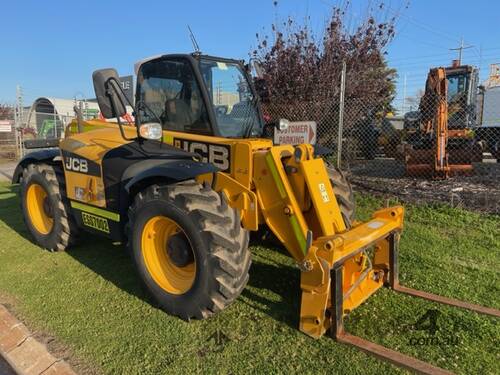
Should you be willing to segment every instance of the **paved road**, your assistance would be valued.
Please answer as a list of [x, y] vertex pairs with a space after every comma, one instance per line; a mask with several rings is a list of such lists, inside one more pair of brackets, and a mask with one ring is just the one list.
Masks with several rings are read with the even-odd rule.
[[0, 162], [0, 182], [3, 181], [11, 181], [12, 176], [16, 166], [16, 162], [12, 162], [8, 161], [10, 162]]
[[3, 375], [16, 375], [16, 373], [14, 371], [4, 359], [0, 356], [0, 374]]

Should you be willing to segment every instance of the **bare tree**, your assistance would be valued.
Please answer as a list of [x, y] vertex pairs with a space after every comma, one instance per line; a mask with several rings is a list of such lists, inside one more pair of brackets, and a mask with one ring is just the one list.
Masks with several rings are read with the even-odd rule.
[[343, 7], [333, 7], [331, 14], [320, 37], [316, 37], [307, 22], [299, 23], [291, 17], [278, 24], [272, 24], [272, 36], [256, 34], [258, 45], [252, 53], [253, 57], [259, 59], [262, 65], [263, 77], [268, 93], [268, 101], [265, 105], [265, 110], [270, 117], [286, 116], [292, 120], [315, 119], [319, 124], [319, 128], [323, 130], [323, 138], [332, 136], [330, 129], [336, 122], [338, 110], [340, 76], [343, 60], [347, 64], [346, 83], [346, 127], [353, 126], [358, 119], [382, 111], [390, 111], [395, 92], [396, 71], [387, 67], [383, 51], [395, 35], [395, 17], [389, 18], [384, 11], [384, 4], [380, 3], [375, 7], [368, 7], [365, 18], [352, 27], [346, 26], [352, 21], [349, 17], [349, 1]]
[[14, 111], [13, 107], [9, 105], [0, 103], [0, 120], [9, 119], [13, 119]]

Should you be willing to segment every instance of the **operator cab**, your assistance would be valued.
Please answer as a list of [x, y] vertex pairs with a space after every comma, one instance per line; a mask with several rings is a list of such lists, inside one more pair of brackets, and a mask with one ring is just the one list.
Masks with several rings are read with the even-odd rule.
[[446, 77], [448, 82], [447, 103], [448, 101], [448, 127], [451, 129], [460, 129], [472, 127], [475, 123], [475, 116], [476, 90], [478, 79], [478, 72], [476, 68], [468, 65], [455, 65], [445, 68]]
[[140, 123], [159, 122], [164, 130], [216, 136], [228, 138], [238, 138], [261, 137], [263, 130], [263, 121], [256, 94], [249, 74], [242, 61], [213, 57], [195, 53], [189, 54], [164, 55], [140, 62], [137, 66], [136, 114]]

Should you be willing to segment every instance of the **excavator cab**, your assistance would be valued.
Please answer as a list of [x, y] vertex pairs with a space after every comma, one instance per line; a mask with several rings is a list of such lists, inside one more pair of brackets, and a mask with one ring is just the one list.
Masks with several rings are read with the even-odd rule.
[[448, 92], [447, 96], [448, 110], [448, 129], [463, 129], [473, 127], [476, 123], [476, 106], [478, 75], [478, 69], [467, 64], [462, 66], [454, 66], [445, 68], [445, 71], [448, 83]]
[[406, 133], [406, 143], [404, 147], [404, 156], [407, 173], [411, 176], [431, 176], [437, 179], [441, 179], [456, 174], [471, 174], [473, 170], [473, 162], [481, 160], [481, 148], [474, 142], [473, 133], [471, 129], [475, 124], [475, 111], [477, 75], [477, 69], [471, 66], [460, 66], [456, 64], [446, 68], [434, 68], [430, 70], [427, 78], [425, 92], [420, 102], [417, 116], [411, 116], [417, 120], [412, 122], [412, 127], [405, 127]]

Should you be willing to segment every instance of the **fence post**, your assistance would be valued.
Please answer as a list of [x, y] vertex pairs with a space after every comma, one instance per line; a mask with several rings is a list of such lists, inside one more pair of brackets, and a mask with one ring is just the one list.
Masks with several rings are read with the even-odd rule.
[[337, 152], [337, 166], [340, 170], [341, 166], [342, 144], [343, 123], [344, 115], [345, 90], [346, 68], [346, 63], [347, 62], [343, 61], [342, 66], [341, 78], [340, 89], [339, 114], [338, 125], [338, 129]]

